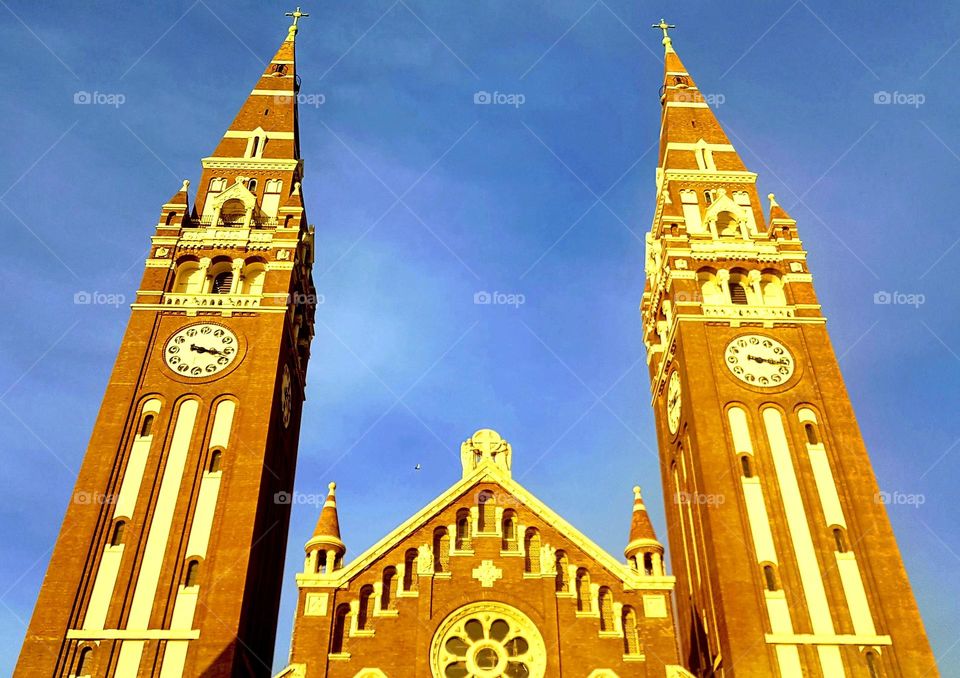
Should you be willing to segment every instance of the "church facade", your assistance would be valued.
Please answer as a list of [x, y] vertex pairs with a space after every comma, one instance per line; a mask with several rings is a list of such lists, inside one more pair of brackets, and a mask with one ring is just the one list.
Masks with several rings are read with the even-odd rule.
[[[749, 172], [674, 50], [666, 22], [661, 21], [665, 59], [656, 207], [647, 247], [641, 314], [661, 461], [671, 568], [648, 517], [639, 488], [634, 488], [630, 530], [622, 558], [608, 554], [511, 478], [512, 446], [493, 430], [481, 428], [461, 445], [462, 478], [365, 552], [347, 561], [333, 482], [295, 580], [297, 604], [289, 661], [282, 678], [586, 678], [748, 676], [892, 678], [935, 675], [935, 664], [830, 341], [796, 223], [771, 195], [766, 213]], [[316, 300], [312, 277], [314, 233], [306, 218], [301, 183], [295, 42], [303, 12], [296, 10], [286, 37], [204, 167], [192, 205], [187, 183], [163, 205], [131, 316], [76, 485], [76, 494], [105, 500], [70, 503], [14, 672], [17, 677], [270, 676], [291, 505], [276, 498], [292, 491]], [[628, 487], [609, 511], [627, 511]]]

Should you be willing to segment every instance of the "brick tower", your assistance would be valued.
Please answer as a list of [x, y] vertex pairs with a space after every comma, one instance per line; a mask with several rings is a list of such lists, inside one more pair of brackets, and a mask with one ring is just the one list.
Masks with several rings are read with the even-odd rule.
[[19, 658], [16, 676], [215, 676], [270, 675], [290, 506], [286, 499], [293, 486], [304, 385], [314, 315], [313, 232], [308, 226], [300, 193], [303, 166], [299, 152], [294, 48], [299, 10], [287, 36], [211, 156], [202, 160], [202, 175], [193, 207], [188, 204], [187, 183], [162, 208], [132, 313]]
[[770, 197], [770, 219], [765, 221], [755, 182], [673, 49], [663, 21], [665, 60], [656, 210], [648, 243], [642, 312], [660, 451], [672, 562], [675, 575], [682, 662], [697, 676], [924, 676], [937, 670], [845, 387], [817, 300], [795, 221]]

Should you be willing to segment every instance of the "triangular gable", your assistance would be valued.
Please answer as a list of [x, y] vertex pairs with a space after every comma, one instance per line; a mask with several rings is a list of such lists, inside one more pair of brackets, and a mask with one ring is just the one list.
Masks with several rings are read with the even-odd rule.
[[[451, 487], [343, 568], [331, 575], [297, 575], [298, 581], [309, 581], [334, 586], [343, 585], [367, 569], [373, 562], [396, 546], [423, 525], [430, 521], [473, 487], [483, 482], [492, 482], [498, 484], [524, 506], [622, 582], [633, 584], [637, 574], [627, 565], [617, 560], [579, 531], [494, 464], [490, 462], [484, 462], [472, 473]], [[664, 577], [665, 580], [673, 581], [673, 577]], [[645, 577], [645, 581], [648, 585], [650, 577]]]

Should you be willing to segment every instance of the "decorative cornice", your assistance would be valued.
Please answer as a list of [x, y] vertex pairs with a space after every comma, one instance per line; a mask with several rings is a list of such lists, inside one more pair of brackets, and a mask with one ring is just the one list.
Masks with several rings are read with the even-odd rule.
[[299, 169], [302, 174], [303, 159], [258, 158], [224, 157], [208, 157], [202, 159], [202, 168], [209, 169], [240, 170], [244, 169], [264, 171], [268, 170], [287, 171], [295, 171]]

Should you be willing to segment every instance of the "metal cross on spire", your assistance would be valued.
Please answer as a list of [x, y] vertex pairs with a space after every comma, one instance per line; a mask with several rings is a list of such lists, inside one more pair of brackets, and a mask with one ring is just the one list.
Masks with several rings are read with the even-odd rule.
[[663, 34], [663, 44], [666, 45], [670, 44], [671, 39], [668, 33], [669, 29], [673, 29], [677, 27], [672, 24], [668, 24], [662, 17], [660, 22], [651, 26], [652, 28], [661, 30]]
[[307, 13], [303, 13], [299, 6], [292, 12], [286, 12], [285, 15], [293, 18], [292, 27], [296, 28], [298, 26], [298, 22], [301, 18], [311, 16]]

